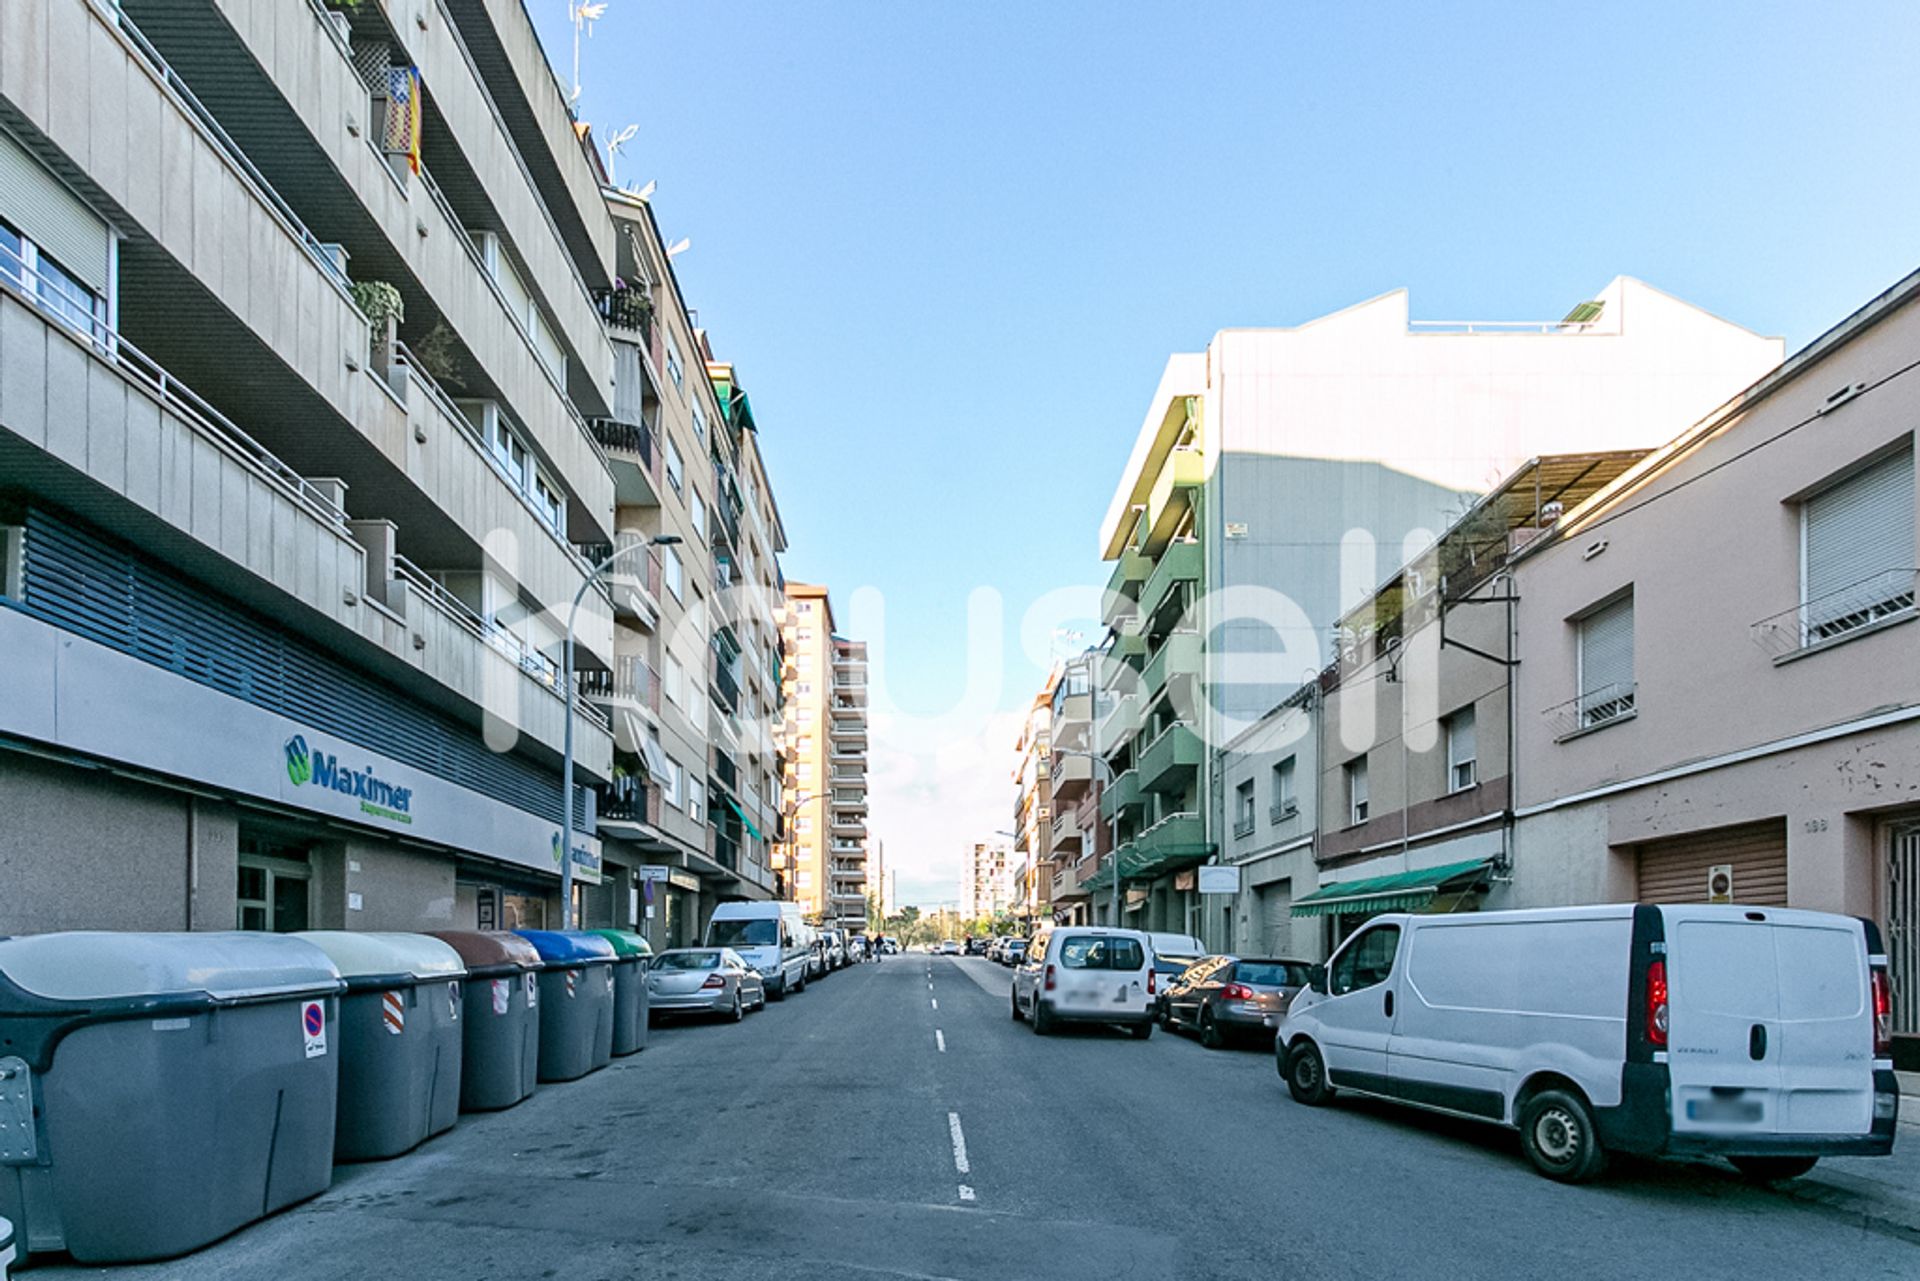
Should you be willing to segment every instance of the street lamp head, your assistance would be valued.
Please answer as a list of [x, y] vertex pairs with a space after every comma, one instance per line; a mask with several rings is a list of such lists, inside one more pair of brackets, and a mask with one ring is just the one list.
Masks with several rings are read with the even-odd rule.
[[681, 544], [684, 540], [681, 536], [673, 534], [659, 534], [650, 538], [649, 545], [656, 546], [665, 546]]

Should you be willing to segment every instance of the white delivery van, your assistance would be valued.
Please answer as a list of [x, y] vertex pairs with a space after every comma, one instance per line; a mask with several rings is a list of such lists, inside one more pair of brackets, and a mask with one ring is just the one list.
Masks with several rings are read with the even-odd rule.
[[1275, 1037], [1279, 1068], [1296, 1100], [1316, 1105], [1343, 1089], [1516, 1127], [1528, 1157], [1547, 1176], [1573, 1182], [1598, 1174], [1608, 1152], [1725, 1156], [1750, 1177], [1772, 1179], [1803, 1175], [1823, 1154], [1886, 1155], [1893, 1148], [1898, 1092], [1890, 1057], [1890, 989], [1878, 931], [1870, 921], [1809, 911], [1731, 906], [1621, 905], [1455, 915], [1384, 915], [1357, 930], [1294, 1000]]
[[804, 921], [800, 904], [782, 901], [753, 901], [718, 904], [708, 924], [703, 945], [707, 947], [729, 947], [737, 951], [760, 976], [769, 997], [782, 1001], [789, 992], [803, 992], [815, 957], [815, 930]]
[[1137, 1039], [1149, 1039], [1153, 1030], [1157, 988], [1152, 946], [1146, 934], [1128, 929], [1082, 926], [1043, 927], [1033, 936], [1014, 971], [1011, 998], [1014, 1021], [1028, 1020], [1034, 1032], [1043, 1035], [1060, 1022], [1075, 1021], [1126, 1025]]

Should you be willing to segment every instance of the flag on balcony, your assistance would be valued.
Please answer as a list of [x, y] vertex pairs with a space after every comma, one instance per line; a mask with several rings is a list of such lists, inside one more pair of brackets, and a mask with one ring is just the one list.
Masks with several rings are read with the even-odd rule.
[[420, 172], [421, 140], [423, 128], [423, 104], [421, 79], [416, 67], [388, 67], [388, 92], [389, 100], [383, 149], [389, 152], [403, 151], [407, 153], [411, 171], [416, 175]]

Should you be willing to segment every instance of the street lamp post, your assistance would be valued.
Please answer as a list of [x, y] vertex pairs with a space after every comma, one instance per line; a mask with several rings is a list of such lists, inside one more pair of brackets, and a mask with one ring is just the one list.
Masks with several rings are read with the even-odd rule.
[[679, 535], [662, 534], [653, 536], [644, 543], [636, 541], [615, 548], [609, 555], [588, 570], [570, 605], [563, 649], [564, 670], [562, 692], [564, 708], [563, 722], [561, 888], [562, 906], [561, 921], [563, 929], [574, 929], [573, 894], [574, 781], [573, 728], [575, 691], [574, 635], [578, 610], [587, 591], [617, 560], [636, 550], [679, 544], [683, 541]]
[[[1109, 821], [1111, 846], [1110, 857], [1112, 863], [1113, 881], [1111, 896], [1111, 925], [1116, 926], [1120, 925], [1120, 908], [1121, 898], [1118, 853], [1118, 813], [1117, 808]], [[1104, 757], [1091, 750], [1062, 749], [1055, 754], [1065, 757], [1083, 757], [1091, 761], [1095, 769], [1103, 776], [1100, 782], [1103, 791], [1111, 787], [1115, 777], [1111, 767]]]
[[[791, 864], [795, 843], [792, 825], [797, 816], [800, 806], [823, 796], [822, 792], [803, 792], [784, 802], [782, 809], [782, 824], [788, 860]], [[787, 892], [784, 883], [778, 887], [782, 893]], [[794, 870], [790, 868], [781, 870]]]

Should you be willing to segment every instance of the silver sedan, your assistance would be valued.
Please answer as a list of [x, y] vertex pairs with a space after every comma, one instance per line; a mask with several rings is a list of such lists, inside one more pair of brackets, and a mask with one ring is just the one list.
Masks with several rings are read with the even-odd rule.
[[651, 959], [648, 977], [650, 1014], [685, 1013], [718, 1014], [739, 1022], [747, 1011], [764, 1008], [768, 1001], [761, 977], [738, 953], [729, 948], [682, 948], [665, 951]]

